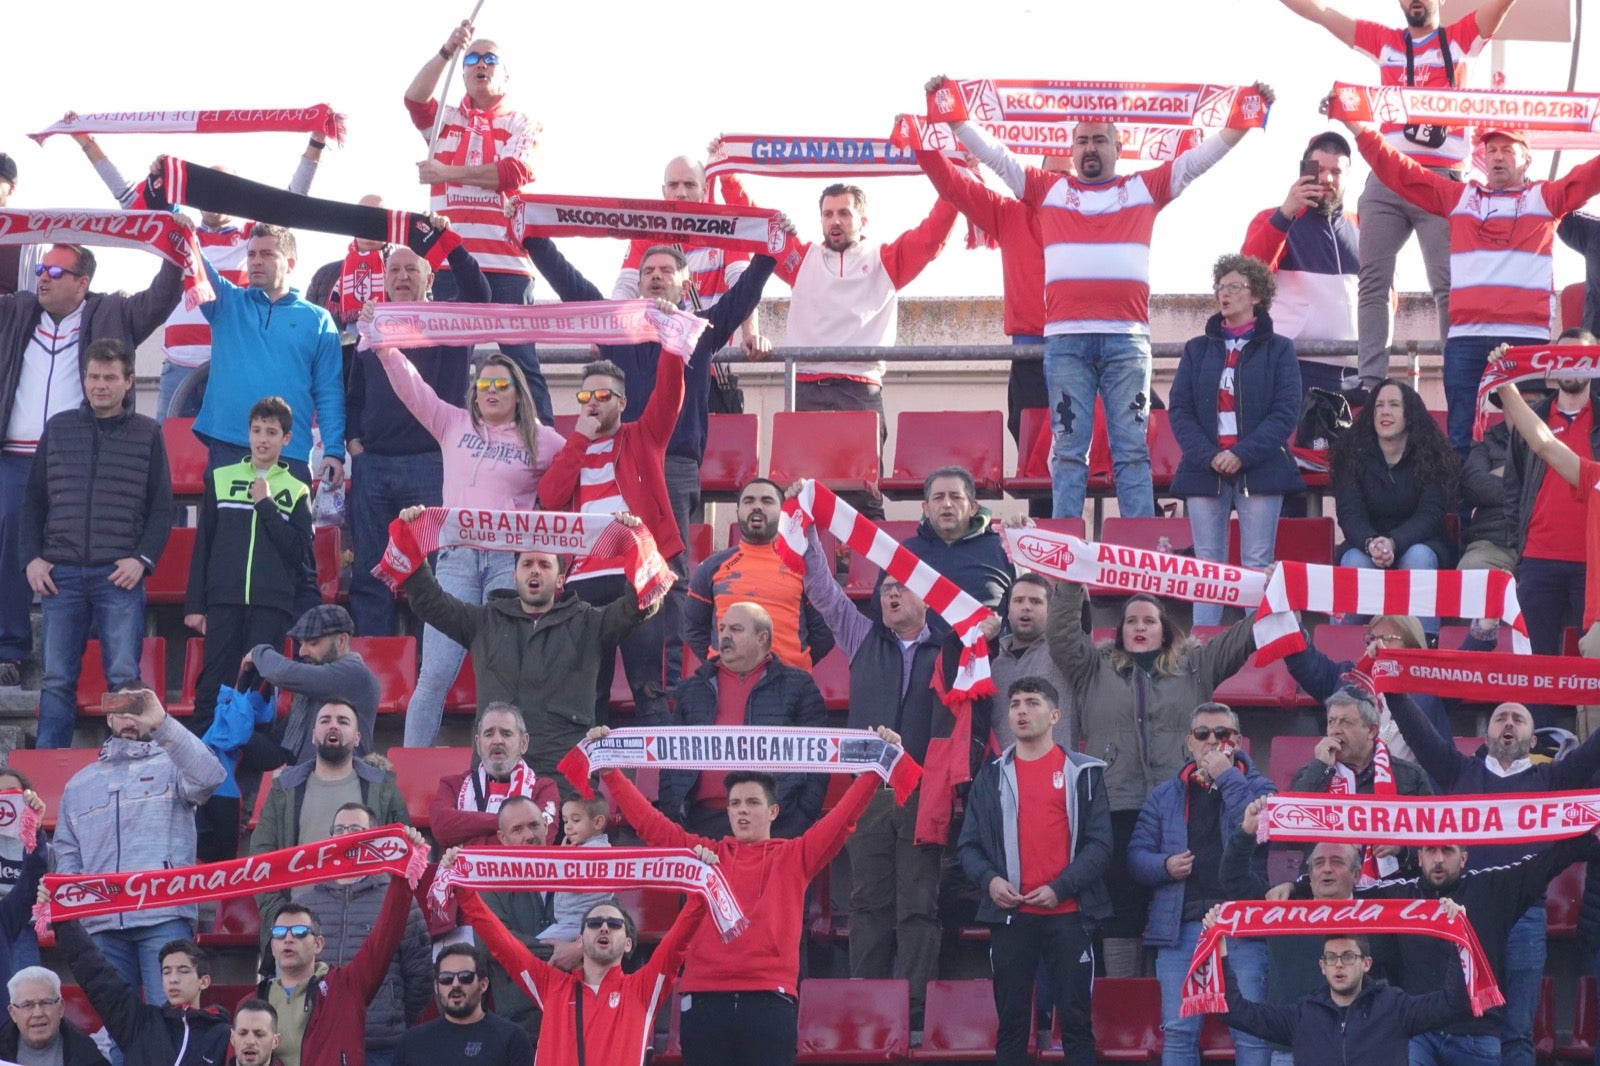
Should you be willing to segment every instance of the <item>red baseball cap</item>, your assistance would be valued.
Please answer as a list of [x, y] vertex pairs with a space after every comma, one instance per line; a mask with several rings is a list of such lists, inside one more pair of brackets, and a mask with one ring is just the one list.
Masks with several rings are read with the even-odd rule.
[[1477, 144], [1485, 144], [1490, 137], [1499, 136], [1521, 144], [1526, 148], [1531, 147], [1526, 130], [1492, 127], [1487, 127], [1478, 130], [1475, 139]]

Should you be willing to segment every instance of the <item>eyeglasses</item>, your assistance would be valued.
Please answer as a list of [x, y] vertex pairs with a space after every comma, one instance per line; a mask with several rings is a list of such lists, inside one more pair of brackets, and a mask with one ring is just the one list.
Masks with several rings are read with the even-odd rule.
[[611, 389], [596, 389], [594, 390], [581, 390], [576, 393], [576, 399], [581, 404], [586, 404], [592, 399], [598, 402], [607, 402], [616, 397], [620, 397], [622, 393]]
[[625, 919], [614, 917], [590, 917], [585, 919], [584, 927], [590, 930], [597, 930], [604, 928], [614, 931], [619, 931], [625, 928], [626, 924]]
[[345, 835], [364, 832], [367, 831], [368, 827], [354, 824], [336, 824], [330, 827], [330, 835]]
[[463, 59], [463, 66], [468, 68], [481, 64], [492, 67], [498, 65], [500, 61], [498, 55], [492, 52], [485, 53], [467, 53]]
[[496, 377], [494, 378], [476, 378], [475, 385], [477, 391], [482, 392], [491, 390], [498, 391], [504, 391], [510, 388], [512, 383], [509, 377]]
[[1219, 742], [1224, 742], [1236, 735], [1236, 730], [1229, 727], [1219, 727], [1197, 726], [1192, 731], [1192, 736], [1197, 740], [1203, 742], [1208, 741], [1214, 735]]
[[82, 272], [56, 265], [46, 265], [40, 264], [35, 267], [35, 277], [47, 277], [53, 280], [58, 280], [65, 275], [70, 275], [76, 277], [81, 277], [85, 276]]
[[61, 997], [47, 999], [16, 1001], [11, 1002], [11, 1007], [22, 1013], [28, 1013], [33, 1011], [52, 1008], [62, 1003]]
[[304, 939], [314, 933], [313, 927], [307, 924], [296, 924], [287, 926], [281, 925], [273, 926], [270, 931], [270, 935], [273, 940], [281, 940], [292, 934], [296, 939]]
[[436, 975], [436, 983], [443, 988], [454, 984], [469, 985], [476, 983], [479, 979], [479, 973], [475, 970], [463, 970], [459, 971], [439, 971]]
[[1224, 285], [1220, 284], [1214, 286], [1214, 293], [1220, 295], [1225, 294], [1232, 295], [1249, 290], [1249, 285], [1245, 283], [1229, 283]]
[[1385, 644], [1391, 644], [1402, 643], [1405, 639], [1402, 635], [1394, 634], [1378, 634], [1368, 633], [1366, 639], [1370, 642], [1377, 642]]
[[1366, 956], [1354, 950], [1341, 953], [1325, 953], [1320, 957], [1324, 965], [1339, 965], [1350, 966], [1355, 964]]

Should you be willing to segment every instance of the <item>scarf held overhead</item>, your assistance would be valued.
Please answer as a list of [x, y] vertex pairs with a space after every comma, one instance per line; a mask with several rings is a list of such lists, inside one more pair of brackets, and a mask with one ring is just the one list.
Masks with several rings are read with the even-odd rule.
[[1329, 118], [1357, 122], [1395, 124], [1469, 125], [1540, 132], [1542, 147], [1583, 147], [1594, 143], [1587, 135], [1600, 132], [1600, 94], [1584, 93], [1392, 86], [1370, 87], [1336, 81], [1329, 97]]
[[1201, 934], [1182, 989], [1181, 1017], [1227, 1011], [1221, 949], [1223, 938], [1344, 933], [1352, 935], [1424, 935], [1452, 941], [1458, 948], [1472, 1010], [1475, 1015], [1505, 1003], [1483, 949], [1466, 916], [1447, 917], [1442, 900], [1362, 900], [1343, 901], [1251, 902], [1223, 902], [1215, 925]]
[[604, 739], [582, 741], [560, 761], [557, 767], [586, 799], [593, 795], [588, 781], [591, 773], [610, 768], [629, 769], [647, 767], [710, 771], [761, 770], [771, 773], [819, 773], [842, 774], [876, 773], [895, 788], [897, 800], [903, 805], [921, 779], [922, 769], [900, 746], [889, 744], [870, 731], [779, 727], [758, 729], [713, 726], [705, 727], [628, 728], [612, 730]]
[[1372, 662], [1370, 674], [1376, 692], [1430, 693], [1446, 699], [1465, 699], [1471, 702], [1523, 701], [1568, 706], [1600, 704], [1600, 661], [1569, 656], [1550, 656], [1420, 649], [1383, 649]]
[[544, 305], [504, 304], [462, 304], [431, 302], [387, 302], [377, 306], [372, 321], [360, 323], [361, 348], [412, 348], [436, 345], [474, 345], [484, 343], [521, 343], [614, 344], [659, 343], [663, 349], [687, 361], [709, 320], [687, 312], [663, 313], [652, 299], [618, 301], [569, 302]]
[[1600, 793], [1555, 793], [1436, 796], [1398, 796], [1279, 793], [1268, 797], [1258, 823], [1259, 841], [1332, 842], [1418, 846], [1446, 841], [1463, 846], [1548, 843], [1592, 833], [1600, 826]]
[[524, 237], [604, 237], [647, 240], [666, 245], [682, 243], [780, 257], [791, 241], [775, 210], [701, 202], [520, 194], [514, 202], [517, 211], [512, 217], [512, 231], [519, 243]]
[[951, 687], [951, 697], [975, 698], [995, 693], [990, 674], [987, 643], [979, 627], [982, 623], [996, 614], [902, 546], [823, 485], [810, 479], [803, 480], [798, 495], [785, 501], [775, 550], [787, 566], [799, 574], [805, 572], [806, 530], [813, 522], [916, 594], [955, 631], [964, 646], [955, 683]]
[[1032, 527], [1003, 529], [1005, 549], [1015, 565], [1080, 584], [1127, 593], [1141, 592], [1181, 600], [1251, 607], [1260, 601], [1265, 585], [1263, 573], [1224, 563], [1211, 562], [1173, 553], [1083, 540], [1073, 535]]
[[28, 137], [41, 144], [53, 134], [187, 133], [206, 134], [218, 133], [303, 132], [322, 139], [331, 139], [343, 147], [346, 131], [346, 117], [323, 104], [302, 108], [253, 109], [184, 111], [112, 112], [80, 114], [70, 120], [61, 120]]
[[452, 867], [440, 867], [429, 889], [429, 908], [440, 916], [453, 913], [453, 895], [458, 886], [484, 892], [521, 891], [612, 892], [648, 888], [704, 896], [709, 914], [725, 942], [734, 939], [745, 930], [749, 922], [720, 869], [703, 861], [693, 850], [634, 847], [587, 848], [490, 846], [461, 848]]
[[183, 273], [184, 307], [191, 309], [215, 298], [203, 266], [199, 246], [192, 229], [166, 211], [41, 210], [0, 210], [0, 245], [61, 243], [124, 248], [151, 252], [180, 268]]
[[1475, 410], [1474, 437], [1480, 441], [1486, 428], [1489, 397], [1501, 386], [1528, 380], [1541, 380], [1554, 377], [1600, 379], [1600, 345], [1523, 345], [1509, 348], [1499, 360], [1488, 364], [1480, 381]]
[[[880, 175], [923, 175], [912, 149], [895, 144], [890, 138], [876, 137], [811, 136], [746, 133], [728, 133], [722, 135], [714, 146], [705, 168], [707, 178], [726, 173], [808, 178], [847, 178]], [[965, 157], [956, 149], [945, 153], [956, 164], [966, 165]]]
[[[981, 128], [993, 139], [1015, 153], [1066, 156], [1071, 154], [1075, 123], [1064, 122], [1030, 122], [984, 121], [968, 117], [968, 122]], [[1205, 130], [1120, 124], [1117, 128], [1121, 159], [1162, 161], [1171, 159], [1201, 143], [1206, 136]], [[941, 122], [931, 123], [921, 116], [901, 114], [889, 141], [897, 146], [936, 151], [948, 155], [960, 150], [959, 144], [947, 125]]]
[[279, 891], [337, 879], [385, 872], [406, 878], [415, 888], [428, 862], [425, 850], [414, 849], [402, 825], [391, 825], [243, 858], [193, 866], [121, 873], [48, 874], [43, 880], [48, 901], [34, 906], [35, 927], [42, 935], [52, 922], [224, 899], [254, 893]]
[[1370, 615], [1389, 614], [1459, 618], [1495, 617], [1512, 626], [1513, 649], [1523, 655], [1531, 651], [1513, 577], [1500, 570], [1385, 570], [1336, 567], [1295, 562], [1279, 562], [1265, 590], [1254, 625], [1257, 665], [1264, 665], [1305, 648], [1305, 640], [1293, 611]]
[[1265, 127], [1271, 106], [1255, 87], [1189, 83], [1110, 82], [1009, 79], [946, 79], [942, 86], [927, 94], [929, 121], [952, 122], [972, 119], [983, 122], [1071, 123], [1081, 121], [1126, 122], [1149, 125], [1245, 130]]
[[395, 519], [389, 525], [390, 542], [372, 574], [395, 592], [412, 576], [428, 555], [442, 547], [469, 547], [492, 551], [534, 551], [577, 557], [568, 576], [592, 571], [619, 570], [628, 575], [641, 610], [662, 600], [676, 579], [660, 555], [653, 538], [643, 523], [631, 527], [605, 515], [556, 512], [508, 511], [460, 508], [427, 508], [413, 522]]

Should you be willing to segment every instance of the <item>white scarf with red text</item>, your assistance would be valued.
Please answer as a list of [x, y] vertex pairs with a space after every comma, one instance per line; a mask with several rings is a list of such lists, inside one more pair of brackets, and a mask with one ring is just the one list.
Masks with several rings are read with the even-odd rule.
[[1140, 592], [1187, 601], [1235, 605], [1250, 609], [1259, 602], [1265, 586], [1264, 573], [1230, 564], [1205, 561], [1186, 555], [1083, 540], [1073, 535], [1034, 527], [1008, 528], [1003, 529], [1005, 548], [1014, 565], [1079, 584], [1130, 594]]
[[1271, 107], [1256, 87], [1213, 84], [1005, 79], [948, 79], [927, 95], [928, 119], [935, 122], [979, 121], [986, 122], [1074, 123], [1084, 121], [1243, 130], [1264, 128]]
[[[1071, 155], [1074, 124], [1069, 122], [1049, 122], [983, 121], [968, 117], [968, 122], [981, 128], [994, 140], [1017, 154], [1067, 156]], [[1171, 159], [1203, 142], [1207, 132], [1201, 129], [1118, 124], [1117, 129], [1121, 159], [1162, 161]], [[950, 154], [960, 147], [949, 126], [941, 122], [931, 123], [922, 116], [901, 114], [889, 141], [895, 145]]]
[[1405, 86], [1370, 87], [1336, 81], [1332, 89], [1328, 113], [1330, 118], [1355, 122], [1395, 124], [1468, 125], [1539, 132], [1538, 147], [1547, 149], [1593, 147], [1595, 134], [1600, 133], [1600, 94], [1588, 93]]
[[510, 220], [513, 234], [519, 242], [525, 237], [604, 237], [647, 240], [666, 245], [685, 244], [779, 257], [793, 238], [779, 225], [780, 211], [697, 201], [652, 200], [586, 196], [535, 195], [523, 193], [514, 198], [515, 213]]
[[207, 277], [194, 231], [171, 213], [162, 211], [61, 210], [0, 210], [0, 244], [75, 244], [124, 248], [150, 252], [179, 267], [183, 274], [184, 306], [191, 309], [216, 298]]
[[1258, 822], [1257, 841], [1324, 842], [1410, 846], [1447, 842], [1465, 847], [1497, 844], [1536, 845], [1577, 837], [1600, 829], [1600, 792], [1547, 793], [1428, 796], [1337, 795], [1330, 793], [1280, 793], [1268, 797]]
[[659, 343], [664, 350], [688, 361], [709, 320], [681, 310], [665, 314], [653, 300], [569, 302], [544, 305], [502, 304], [466, 304], [428, 301], [379, 303], [371, 321], [360, 323], [361, 349], [388, 347], [400, 349], [440, 345], [467, 346], [488, 343], [616, 344]]
[[273, 108], [184, 111], [112, 112], [79, 114], [72, 120], [63, 119], [28, 137], [41, 144], [50, 136], [61, 134], [187, 133], [198, 134], [272, 132], [300, 132], [343, 145], [346, 131], [346, 117], [324, 104], [301, 108]]

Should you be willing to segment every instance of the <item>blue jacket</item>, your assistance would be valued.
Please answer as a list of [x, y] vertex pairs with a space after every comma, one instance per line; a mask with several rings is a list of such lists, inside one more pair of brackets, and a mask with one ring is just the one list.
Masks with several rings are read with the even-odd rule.
[[[776, 264], [770, 255], [756, 255], [736, 283], [712, 306], [696, 313], [710, 323], [701, 335], [686, 368], [684, 398], [676, 426], [667, 446], [667, 454], [693, 460], [697, 464], [703, 460], [708, 432], [710, 378], [712, 359], [760, 302], [762, 291]], [[599, 346], [602, 356], [616, 363], [625, 372], [627, 401], [622, 420], [629, 423], [640, 419], [654, 387], [661, 348], [656, 342]], [[528, 237], [523, 243], [538, 270], [563, 301], [600, 301], [608, 298], [564, 258], [550, 238]]]
[[[1271, 317], [1261, 312], [1254, 335], [1241, 352], [1235, 378], [1239, 440], [1232, 450], [1244, 466], [1236, 477], [1248, 493], [1281, 494], [1303, 491], [1304, 484], [1288, 446], [1298, 421], [1301, 402], [1301, 377], [1292, 341], [1273, 332]], [[1222, 477], [1209, 465], [1220, 450], [1217, 431], [1217, 399], [1220, 380], [1227, 361], [1220, 313], [1208, 320], [1204, 335], [1188, 341], [1178, 365], [1168, 401], [1170, 424], [1183, 454], [1170, 489], [1177, 496], [1215, 496], [1220, 492]]]
[[[1184, 900], [1184, 881], [1173, 880], [1165, 868], [1166, 858], [1189, 850], [1186, 793], [1188, 782], [1181, 772], [1157, 785], [1140, 810], [1128, 847], [1127, 866], [1135, 881], [1154, 888], [1143, 943], [1156, 947], [1172, 947], [1179, 944]], [[1215, 784], [1222, 792], [1222, 822], [1220, 839], [1224, 847], [1242, 822], [1245, 809], [1254, 800], [1277, 791], [1270, 780], [1258, 772], [1247, 754], [1241, 750], [1235, 754], [1235, 767], [1217, 778]], [[1259, 848], [1255, 860], [1258, 874], [1265, 878], [1266, 849]]]
[[344, 457], [345, 419], [342, 355], [339, 333], [327, 311], [303, 300], [296, 288], [273, 302], [260, 290], [233, 285], [206, 262], [206, 271], [217, 298], [201, 308], [212, 329], [212, 361], [205, 399], [195, 423], [195, 432], [210, 439], [238, 445], [248, 444], [248, 410], [263, 397], [277, 395], [287, 402], [293, 414], [293, 435], [283, 451], [284, 457], [309, 462], [313, 420], [319, 425], [325, 454], [338, 459]]

